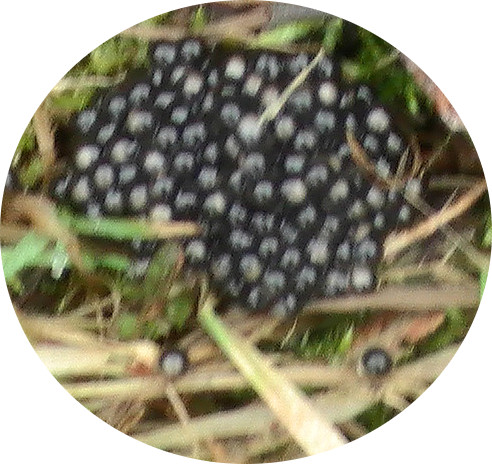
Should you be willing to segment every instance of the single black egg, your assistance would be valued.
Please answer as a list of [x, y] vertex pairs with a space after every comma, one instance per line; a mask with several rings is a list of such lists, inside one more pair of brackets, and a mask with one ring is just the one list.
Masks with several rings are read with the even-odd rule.
[[391, 369], [393, 365], [393, 361], [391, 357], [388, 352], [381, 348], [370, 348], [364, 352], [361, 358], [361, 364], [366, 374], [377, 376], [381, 376], [387, 374]]

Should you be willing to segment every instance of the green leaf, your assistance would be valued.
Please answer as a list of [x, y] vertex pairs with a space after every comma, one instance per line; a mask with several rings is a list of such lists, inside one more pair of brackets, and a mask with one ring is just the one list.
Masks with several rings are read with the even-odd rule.
[[482, 298], [485, 288], [487, 280], [488, 274], [488, 270], [485, 270], [480, 273], [480, 297]]
[[66, 111], [73, 112], [81, 111], [83, 109], [90, 103], [94, 90], [92, 89], [87, 88], [83, 89], [79, 89], [75, 91], [67, 92], [59, 94], [55, 94], [50, 96], [50, 104], [53, 108]]
[[91, 256], [92, 260], [92, 267], [104, 268], [110, 270], [118, 272], [124, 272], [128, 270], [131, 264], [131, 260], [129, 257], [114, 253], [103, 253], [99, 254], [95, 254]]
[[139, 221], [134, 219], [114, 218], [101, 218], [93, 219], [80, 215], [75, 215], [66, 210], [60, 210], [59, 215], [60, 220], [77, 233], [82, 235], [120, 240], [126, 240], [152, 238], [148, 225], [145, 221]]
[[122, 340], [129, 340], [135, 338], [138, 332], [138, 320], [136, 314], [126, 312], [119, 315], [118, 322], [117, 322], [119, 338]]
[[307, 36], [319, 27], [321, 23], [319, 20], [306, 20], [302, 21], [299, 21], [279, 26], [274, 29], [262, 33], [256, 38], [252, 40], [252, 45], [258, 47], [277, 47], [286, 45], [303, 38]]
[[170, 324], [174, 327], [179, 330], [183, 328], [185, 324], [191, 313], [193, 306], [193, 299], [190, 294], [183, 293], [170, 301], [166, 308], [166, 312], [167, 318]]
[[[36, 265], [43, 261], [46, 257], [44, 253], [49, 243], [48, 239], [33, 232], [30, 232], [19, 241], [14, 247], [2, 247], [2, 260], [4, 272], [7, 283], [13, 282], [17, 274], [22, 270]], [[49, 266], [51, 262], [47, 261], [44, 265]]]
[[173, 243], [165, 243], [155, 254], [148, 268], [143, 285], [145, 295], [150, 296], [155, 295], [156, 290], [161, 289], [167, 284], [174, 267], [179, 256], [179, 247]]
[[28, 187], [33, 187], [41, 178], [43, 174], [43, 164], [40, 157], [34, 157], [31, 161], [25, 168], [20, 171], [19, 176], [21, 182], [23, 186]]
[[485, 247], [490, 247], [492, 244], [492, 223], [490, 214], [489, 214], [486, 219], [485, 231], [484, 236], [482, 240], [482, 245]]
[[204, 28], [207, 23], [208, 20], [205, 8], [201, 5], [200, 5], [195, 12], [191, 20], [190, 27], [191, 31], [195, 32], [199, 32], [200, 31]]
[[341, 37], [342, 32], [343, 28], [343, 20], [339, 18], [335, 18], [330, 20], [326, 26], [322, 43], [324, 48], [327, 53], [332, 53], [334, 50]]
[[55, 245], [52, 256], [51, 265], [51, 274], [54, 279], [59, 279], [64, 271], [69, 265], [69, 257], [63, 244], [58, 241]]

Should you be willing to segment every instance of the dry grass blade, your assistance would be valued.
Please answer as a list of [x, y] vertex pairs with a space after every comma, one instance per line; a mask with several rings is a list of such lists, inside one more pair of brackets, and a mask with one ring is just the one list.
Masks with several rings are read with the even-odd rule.
[[453, 306], [465, 309], [476, 309], [480, 302], [480, 292], [478, 283], [471, 282], [458, 285], [442, 285], [437, 287], [423, 286], [389, 286], [375, 293], [321, 300], [311, 303], [304, 309], [304, 313], [339, 313], [359, 311], [365, 309], [385, 309], [399, 311], [425, 311], [443, 309]]
[[[189, 425], [190, 431], [196, 440], [218, 439], [254, 435], [268, 435], [275, 427], [277, 420], [273, 413], [265, 404], [254, 404], [230, 411], [216, 413], [192, 419]], [[315, 395], [312, 399], [313, 405], [321, 416], [327, 421], [334, 422], [342, 422], [352, 419], [373, 404], [378, 399], [373, 393], [357, 391], [351, 393], [343, 392]], [[132, 435], [133, 437], [147, 444], [166, 450], [184, 448], [189, 446], [189, 442], [182, 429], [181, 425], [168, 425]], [[284, 432], [277, 430], [276, 435], [284, 436], [287, 442], [289, 436]]]
[[198, 315], [201, 325], [214, 339], [223, 351], [238, 369], [249, 381], [255, 390], [268, 405], [275, 414], [280, 423], [285, 426], [291, 435], [307, 454], [312, 455], [343, 445], [346, 441], [336, 428], [324, 420], [313, 408], [304, 395], [295, 388], [284, 376], [267, 366], [261, 354], [239, 336], [228, 330], [214, 314], [214, 299], [209, 296], [200, 309]]
[[129, 375], [133, 369], [144, 369], [148, 372], [156, 365], [158, 357], [158, 348], [154, 343], [142, 340], [125, 343], [121, 342], [101, 342], [97, 344], [84, 347], [55, 345], [51, 344], [44, 345], [40, 344], [36, 346], [36, 352], [53, 375], [58, 378], [63, 378], [73, 376], [85, 376], [89, 375], [100, 376], [120, 376]]
[[438, 377], [451, 360], [456, 353], [459, 347], [458, 345], [451, 345], [412, 363], [403, 366], [396, 370], [391, 376], [386, 387], [387, 390], [397, 392], [401, 395], [420, 394], [424, 388]]
[[[134, 378], [99, 381], [80, 382], [64, 386], [76, 399], [83, 400], [106, 397], [108, 396], [123, 399], [137, 397], [147, 399], [162, 398], [166, 382], [163, 376], [153, 376]], [[224, 369], [217, 368], [213, 370], [195, 370], [177, 379], [173, 383], [174, 389], [181, 394], [193, 394], [223, 391], [239, 391], [250, 387], [248, 381], [240, 374], [228, 368]], [[321, 388], [337, 388], [344, 384], [350, 371], [343, 367], [328, 366], [324, 364], [314, 364], [299, 363], [277, 368], [278, 372], [300, 387]]]
[[466, 212], [487, 190], [486, 180], [482, 180], [477, 183], [452, 204], [442, 209], [424, 220], [412, 228], [388, 237], [385, 243], [384, 254], [384, 259], [390, 259], [403, 250], [412, 244], [432, 235], [438, 230]]
[[43, 169], [45, 186], [47, 183], [49, 174], [53, 172], [53, 168], [55, 164], [56, 155], [55, 148], [55, 137], [51, 117], [48, 111], [45, 103], [42, 103], [34, 115], [32, 121], [38, 147], [38, 150]]
[[261, 115], [259, 120], [260, 124], [273, 120], [278, 114], [291, 96], [298, 87], [302, 85], [311, 72], [318, 64], [325, 55], [323, 48], [321, 48], [316, 56], [312, 60], [292, 81], [285, 89], [277, 100], [267, 107]]

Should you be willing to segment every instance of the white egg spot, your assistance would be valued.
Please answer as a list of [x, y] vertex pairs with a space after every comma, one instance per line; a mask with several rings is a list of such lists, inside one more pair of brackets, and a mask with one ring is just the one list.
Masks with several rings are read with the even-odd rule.
[[288, 202], [294, 204], [298, 204], [304, 201], [307, 194], [307, 190], [305, 185], [301, 179], [296, 178], [294, 179], [290, 179], [283, 182], [281, 188], [281, 192]]
[[302, 89], [294, 92], [291, 96], [288, 101], [297, 111], [305, 111], [311, 109], [312, 105], [312, 95], [309, 89]]
[[354, 252], [354, 256], [357, 261], [361, 262], [365, 262], [372, 259], [376, 257], [377, 253], [377, 247], [376, 242], [368, 238], [367, 238], [356, 245]]
[[267, 87], [266, 87], [262, 94], [261, 101], [262, 104], [265, 108], [276, 103], [278, 100], [280, 95], [278, 90], [275, 86], [271, 85]]
[[235, 104], [231, 103], [226, 103], [221, 110], [220, 117], [224, 123], [231, 127], [237, 124], [240, 118], [241, 114], [239, 107]]
[[89, 131], [96, 120], [97, 114], [95, 110], [94, 109], [91, 109], [80, 112], [77, 117], [77, 125], [80, 130], [85, 133]]
[[240, 205], [236, 203], [234, 203], [231, 207], [228, 214], [230, 223], [234, 226], [238, 226], [239, 225], [245, 221], [247, 217], [247, 210]]
[[154, 151], [149, 152], [145, 155], [145, 159], [143, 167], [148, 172], [154, 175], [162, 174], [165, 170], [165, 160], [163, 154], [158, 151], [154, 150]]
[[274, 191], [273, 185], [268, 181], [260, 181], [255, 187], [253, 192], [253, 196], [260, 205], [265, 203], [272, 199]]
[[278, 271], [269, 270], [264, 273], [263, 281], [269, 290], [270, 290], [274, 293], [284, 288], [286, 284], [286, 280], [284, 272]]
[[182, 137], [183, 142], [188, 146], [193, 146], [198, 143], [204, 141], [206, 137], [206, 131], [205, 126], [203, 122], [197, 122], [186, 127], [183, 132]]
[[144, 185], [140, 185], [133, 188], [130, 193], [129, 198], [129, 202], [130, 206], [134, 211], [138, 211], [142, 210], [145, 206], [147, 202], [147, 187]]
[[300, 73], [304, 68], [308, 66], [309, 62], [309, 56], [305, 53], [301, 53], [292, 57], [289, 63], [288, 68], [291, 74], [296, 75]]
[[239, 123], [238, 130], [239, 137], [247, 144], [251, 144], [257, 141], [260, 137], [262, 133], [262, 127], [258, 118], [255, 114], [248, 114], [241, 119]]
[[109, 112], [111, 113], [113, 117], [116, 117], [122, 113], [126, 107], [127, 103], [126, 99], [122, 96], [114, 96], [109, 103], [108, 108]]
[[247, 282], [254, 282], [258, 280], [261, 275], [263, 269], [259, 259], [254, 255], [248, 254], [241, 258], [239, 265], [239, 268], [244, 280]]
[[150, 219], [156, 221], [167, 222], [171, 220], [172, 216], [172, 212], [170, 207], [166, 204], [155, 204], [157, 205], [153, 206], [151, 210], [149, 215]]
[[294, 146], [295, 150], [303, 151], [304, 150], [310, 150], [314, 148], [316, 144], [317, 139], [314, 133], [310, 130], [302, 130], [298, 132], [298, 133], [294, 141]]
[[210, 190], [216, 186], [218, 173], [216, 168], [208, 167], [204, 167], [200, 172], [197, 179], [199, 185], [206, 190]]
[[227, 255], [222, 255], [212, 261], [211, 266], [211, 272], [214, 277], [219, 280], [225, 279], [229, 276], [232, 269], [232, 260], [231, 256]]
[[101, 145], [105, 145], [109, 140], [114, 133], [116, 128], [116, 124], [107, 124], [101, 128], [97, 136], [97, 137], [96, 141]]
[[86, 176], [82, 176], [78, 181], [73, 188], [71, 194], [72, 199], [77, 203], [81, 203], [85, 202], [89, 199], [91, 192], [88, 178]]
[[150, 85], [149, 85], [145, 83], [140, 83], [135, 86], [130, 93], [129, 97], [129, 101], [133, 104], [140, 104], [145, 100], [147, 99], [150, 93], [151, 89]]
[[383, 132], [388, 129], [390, 121], [389, 116], [383, 108], [377, 108], [370, 111], [366, 119], [366, 123], [369, 129], [379, 133]]
[[378, 187], [374, 186], [372, 186], [368, 192], [366, 198], [368, 204], [375, 209], [381, 209], [383, 206], [386, 200], [385, 195]]
[[334, 202], [338, 202], [343, 200], [347, 198], [349, 194], [349, 186], [348, 181], [342, 178], [337, 181], [330, 189], [329, 194], [330, 199]]
[[122, 163], [126, 161], [136, 153], [137, 147], [136, 143], [128, 139], [119, 139], [114, 145], [111, 151], [111, 158], [114, 162], [118, 163]]
[[317, 265], [322, 265], [326, 263], [330, 257], [330, 250], [328, 241], [324, 239], [312, 239], [308, 244], [307, 249], [311, 263]]
[[105, 208], [107, 211], [112, 213], [117, 212], [121, 209], [122, 205], [122, 196], [121, 192], [117, 191], [111, 191], [106, 194], [106, 195], [104, 203]]
[[227, 202], [223, 194], [219, 192], [216, 192], [207, 197], [203, 205], [204, 210], [210, 214], [214, 216], [219, 216], [223, 214], [226, 210]]
[[250, 74], [243, 85], [242, 92], [251, 97], [255, 97], [258, 93], [261, 88], [262, 82], [262, 81], [261, 77], [255, 74]]
[[280, 265], [283, 269], [289, 270], [297, 266], [298, 266], [301, 261], [301, 255], [299, 251], [293, 248], [288, 248], [282, 256], [280, 263]]
[[382, 157], [380, 158], [379, 158], [375, 166], [375, 170], [378, 175], [379, 176], [384, 179], [386, 179], [390, 176], [391, 172], [391, 168], [388, 162]]
[[108, 189], [112, 184], [114, 180], [114, 172], [112, 167], [108, 164], [103, 164], [98, 167], [95, 172], [94, 176], [94, 180], [97, 186], [101, 189]]
[[336, 259], [340, 261], [347, 261], [350, 259], [351, 255], [351, 247], [349, 242], [345, 241], [340, 244], [337, 249], [336, 255]]
[[304, 157], [300, 155], [291, 155], [286, 157], [284, 164], [286, 173], [289, 174], [299, 174], [303, 170], [305, 163], [305, 157]]
[[267, 258], [274, 255], [277, 251], [279, 246], [279, 242], [277, 238], [273, 237], [269, 237], [262, 239], [258, 251], [261, 257]]
[[163, 92], [158, 95], [156, 99], [155, 98], [154, 106], [158, 107], [162, 109], [166, 109], [172, 102], [174, 99], [174, 93], [170, 92]]
[[137, 170], [136, 166], [132, 165], [125, 165], [120, 169], [119, 176], [119, 184], [123, 185], [131, 182], [136, 176]]
[[362, 101], [369, 105], [372, 103], [372, 95], [370, 90], [367, 86], [363, 85], [361, 86], [360, 86], [357, 92], [357, 98]]
[[366, 267], [360, 266], [355, 266], [352, 272], [351, 281], [352, 286], [355, 290], [360, 291], [365, 290], [370, 288], [373, 282], [373, 275], [370, 269]]
[[375, 136], [371, 134], [367, 134], [364, 139], [363, 145], [364, 149], [369, 151], [373, 153], [377, 153], [379, 149], [379, 144], [378, 140]]
[[175, 377], [183, 373], [186, 367], [186, 361], [182, 353], [176, 352], [171, 351], [162, 356], [161, 363], [161, 368], [167, 376], [171, 377]]
[[405, 187], [405, 194], [407, 198], [414, 200], [419, 198], [422, 191], [422, 186], [420, 180], [416, 178], [413, 178], [408, 181]]
[[408, 222], [410, 219], [411, 215], [411, 211], [409, 206], [407, 205], [403, 205], [399, 212], [398, 216], [398, 220], [404, 223]]
[[196, 73], [190, 73], [186, 78], [184, 82], [183, 89], [183, 93], [188, 97], [192, 97], [200, 92], [203, 86], [203, 78], [200, 74]]
[[158, 69], [154, 71], [152, 77], [152, 84], [154, 87], [158, 87], [161, 85], [163, 77], [163, 73], [161, 69]]
[[337, 88], [333, 82], [329, 81], [330, 82], [323, 82], [320, 86], [318, 92], [319, 99], [322, 104], [326, 106], [332, 105], [336, 102], [338, 95]]
[[172, 122], [177, 125], [180, 125], [184, 123], [188, 117], [189, 112], [188, 108], [184, 106], [179, 106], [181, 107], [176, 107], [172, 112], [170, 118], [171, 122]]
[[402, 145], [402, 141], [400, 137], [391, 131], [388, 136], [387, 143], [387, 147], [389, 151], [393, 152], [397, 152], [401, 149]]
[[316, 281], [316, 272], [313, 268], [309, 267], [304, 267], [299, 273], [296, 278], [296, 290], [302, 292], [306, 290], [308, 286], [314, 285]]
[[152, 127], [153, 118], [151, 113], [147, 111], [137, 110], [133, 110], [128, 113], [126, 122], [126, 126], [130, 133], [134, 134], [142, 132]]
[[199, 56], [201, 51], [201, 45], [199, 41], [197, 40], [189, 40], [182, 44], [181, 54], [185, 60], [190, 60]]
[[249, 247], [252, 245], [253, 239], [251, 235], [240, 229], [237, 229], [232, 231], [229, 237], [229, 241], [233, 249], [244, 249]]
[[385, 228], [386, 221], [384, 216], [383, 213], [378, 213], [374, 218], [374, 219], [373, 223], [375, 228], [381, 230]]
[[230, 79], [237, 80], [241, 79], [246, 69], [246, 64], [244, 58], [238, 55], [236, 55], [229, 59], [226, 65], [225, 72], [225, 77]]
[[241, 167], [243, 171], [256, 176], [262, 175], [266, 171], [266, 166], [265, 159], [263, 155], [259, 153], [249, 153], [245, 158], [243, 162]]
[[156, 137], [158, 142], [163, 148], [167, 148], [171, 146], [177, 142], [178, 134], [177, 129], [171, 126], [167, 126], [160, 129]]
[[363, 216], [366, 211], [366, 209], [364, 205], [361, 200], [357, 199], [348, 210], [348, 217], [351, 219], [359, 219]]
[[76, 153], [75, 158], [75, 163], [78, 169], [83, 171], [89, 168], [95, 161], [99, 156], [100, 152], [100, 148], [95, 145], [86, 145], [81, 147], [80, 147]]
[[328, 273], [326, 280], [325, 289], [327, 295], [333, 295], [341, 291], [347, 290], [349, 283], [349, 278], [350, 278], [349, 274], [345, 274], [338, 270], [333, 270]]
[[189, 261], [193, 263], [202, 263], [206, 259], [207, 253], [205, 245], [201, 240], [193, 240], [188, 243], [185, 249], [185, 254]]
[[322, 110], [316, 114], [315, 118], [314, 123], [318, 130], [322, 132], [326, 130], [331, 130], [335, 128], [336, 122], [336, 118], [333, 112]]
[[176, 49], [174, 45], [170, 44], [160, 44], [155, 48], [154, 53], [154, 58], [159, 62], [163, 62], [169, 64], [173, 62], [176, 56]]
[[280, 140], [286, 140], [290, 139], [293, 135], [295, 131], [295, 125], [293, 119], [289, 116], [281, 116], [277, 121], [275, 125], [275, 132], [277, 136]]

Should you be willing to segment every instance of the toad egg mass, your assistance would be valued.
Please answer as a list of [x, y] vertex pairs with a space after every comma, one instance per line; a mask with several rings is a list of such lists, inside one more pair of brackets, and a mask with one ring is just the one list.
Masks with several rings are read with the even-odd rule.
[[68, 171], [53, 184], [52, 196], [91, 217], [129, 216], [167, 221], [193, 221], [201, 225], [203, 234], [182, 244], [187, 267], [207, 272], [214, 290], [228, 301], [251, 311], [269, 310], [278, 315], [293, 315], [312, 299], [372, 290], [376, 283], [375, 271], [380, 259], [384, 239], [390, 231], [411, 221], [413, 213], [400, 193], [377, 185], [354, 161], [346, 134], [350, 129], [380, 178], [393, 178], [407, 146], [394, 127], [389, 113], [379, 104], [365, 85], [343, 85], [338, 65], [331, 57], [323, 57], [300, 85], [288, 97], [272, 120], [262, 118], [264, 111], [281, 100], [283, 92], [314, 57], [266, 51], [225, 51], [192, 38], [184, 41], [154, 44], [150, 52], [151, 68], [119, 84], [73, 118], [69, 127], [72, 162]]

